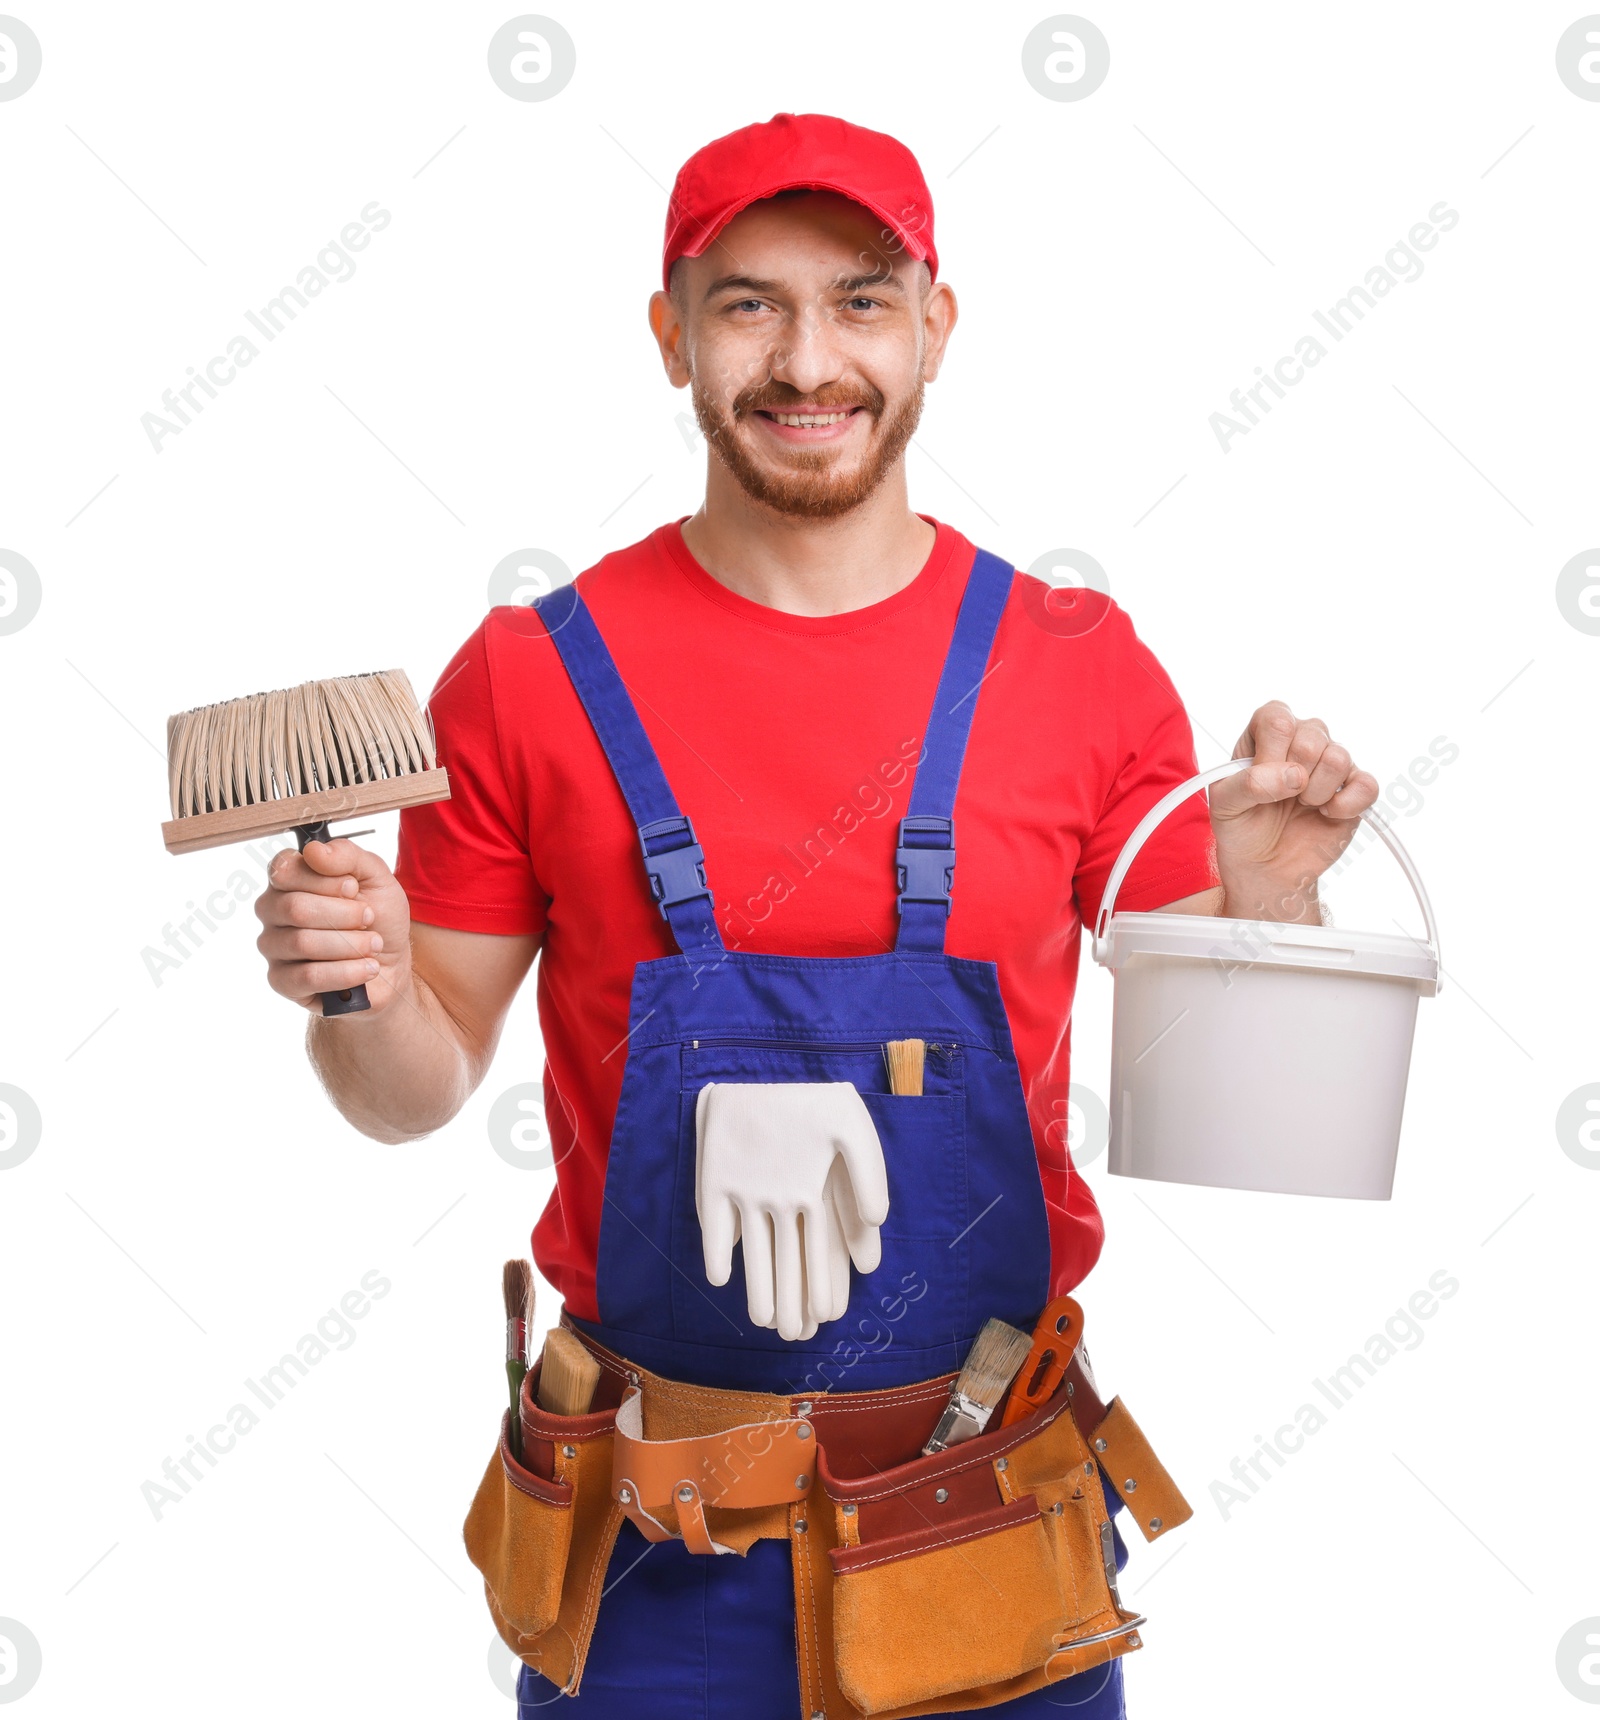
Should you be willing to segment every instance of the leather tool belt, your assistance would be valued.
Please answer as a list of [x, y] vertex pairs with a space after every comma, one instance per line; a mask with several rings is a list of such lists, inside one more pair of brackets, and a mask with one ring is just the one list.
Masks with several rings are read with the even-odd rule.
[[526, 1377], [520, 1406], [521, 1462], [511, 1450], [509, 1413], [463, 1528], [468, 1554], [481, 1573], [496, 1629], [515, 1654], [570, 1695], [578, 1692], [610, 1555], [624, 1517], [652, 1542], [678, 1538], [697, 1555], [743, 1555], [757, 1538], [787, 1539], [792, 1547], [801, 1713], [833, 1720], [979, 1709], [1015, 1698], [1139, 1647], [1142, 1618], [1122, 1605], [1101, 1470], [1149, 1541], [1193, 1514], [1120, 1399], [1102, 1402], [1080, 1343], [1052, 1396], [1011, 1425], [990, 1430], [929, 1458], [920, 1453], [948, 1398], [954, 1374], [889, 1390], [790, 1396], [703, 1388], [649, 1373], [576, 1332], [603, 1367], [593, 1410], [579, 1417], [556, 1416], [537, 1406], [537, 1367]]

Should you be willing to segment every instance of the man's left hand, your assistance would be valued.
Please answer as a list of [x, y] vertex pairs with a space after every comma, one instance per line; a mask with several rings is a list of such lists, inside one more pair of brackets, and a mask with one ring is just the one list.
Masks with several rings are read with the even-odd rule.
[[1316, 881], [1350, 844], [1363, 811], [1376, 801], [1380, 788], [1373, 774], [1354, 768], [1349, 750], [1333, 741], [1322, 719], [1298, 719], [1282, 700], [1272, 700], [1256, 710], [1234, 750], [1234, 758], [1253, 756], [1253, 765], [1210, 786], [1211, 817], [1224, 896], [1221, 913], [1232, 918], [1322, 923]]

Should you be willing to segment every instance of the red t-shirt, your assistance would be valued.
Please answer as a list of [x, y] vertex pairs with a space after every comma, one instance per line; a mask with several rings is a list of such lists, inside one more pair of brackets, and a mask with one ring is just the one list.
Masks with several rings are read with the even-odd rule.
[[[695, 823], [724, 941], [733, 949], [801, 956], [858, 956], [892, 948], [897, 929], [893, 848], [975, 546], [953, 528], [934, 521], [937, 541], [918, 577], [886, 600], [826, 618], [784, 614], [726, 589], [693, 559], [675, 522], [584, 571], [576, 583], [615, 659], [680, 807]], [[538, 936], [537, 1000], [546, 1053], [545, 1098], [558, 1184], [532, 1235], [534, 1261], [577, 1316], [597, 1320], [595, 1269], [608, 1145], [622, 1081], [633, 967], [676, 947], [649, 891], [627, 806], [558, 655], [531, 613], [495, 609], [441, 673], [430, 704], [452, 798], [402, 812], [396, 870], [416, 920], [470, 932]], [[1197, 773], [1191, 726], [1169, 678], [1114, 602], [1080, 593], [1063, 608], [1042, 581], [1018, 574], [978, 696], [954, 813], [958, 857], [946, 945], [950, 955], [995, 961], [1027, 1098], [1051, 1225], [1053, 1295], [1076, 1286], [1098, 1258], [1104, 1230], [1092, 1193], [1069, 1165], [1061, 1130], [1081, 926], [1092, 922], [1113, 863], [1137, 822], [1167, 790]], [[1219, 883], [1204, 795], [1177, 808], [1143, 847], [1119, 894], [1118, 907], [1151, 909]]]

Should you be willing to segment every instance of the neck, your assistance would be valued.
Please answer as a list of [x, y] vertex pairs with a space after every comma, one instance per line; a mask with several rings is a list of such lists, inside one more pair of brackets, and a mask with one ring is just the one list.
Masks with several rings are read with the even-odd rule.
[[847, 612], [884, 600], [910, 583], [921, 570], [933, 548], [936, 530], [909, 508], [903, 458], [896, 463], [868, 499], [845, 514], [824, 520], [781, 515], [751, 500], [713, 454], [708, 452], [707, 494], [701, 508], [682, 527], [683, 540], [700, 565], [720, 583], [752, 601], [791, 615], [824, 616]]

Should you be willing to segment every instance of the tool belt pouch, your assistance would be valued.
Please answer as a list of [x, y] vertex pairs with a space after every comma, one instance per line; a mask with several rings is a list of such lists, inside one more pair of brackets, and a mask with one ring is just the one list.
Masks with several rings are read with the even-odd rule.
[[525, 1378], [521, 1404], [521, 1459], [512, 1453], [509, 1411], [502, 1419], [500, 1439], [470, 1507], [463, 1530], [468, 1557], [483, 1576], [487, 1603], [499, 1635], [519, 1658], [569, 1693], [575, 1692], [593, 1630], [601, 1583], [622, 1516], [609, 1498], [615, 1407], [579, 1416], [554, 1415], [537, 1405], [538, 1364]]
[[[832, 1660], [838, 1693], [860, 1714], [904, 1716], [990, 1706], [1075, 1674], [1139, 1646], [1136, 1615], [1122, 1607], [1116, 1592], [1115, 1540], [1096, 1462], [1074, 1421], [1065, 1384], [1050, 1401], [1009, 1427], [995, 1429], [940, 1453], [849, 1476], [836, 1473], [828, 1460], [854, 1448], [847, 1438], [830, 1443], [827, 1409], [817, 1405], [818, 1491], [802, 1547], [796, 1543], [798, 1600], [815, 1604], [820, 1639], [831, 1614]], [[817, 1692], [826, 1713], [843, 1712], [824, 1677]]]

